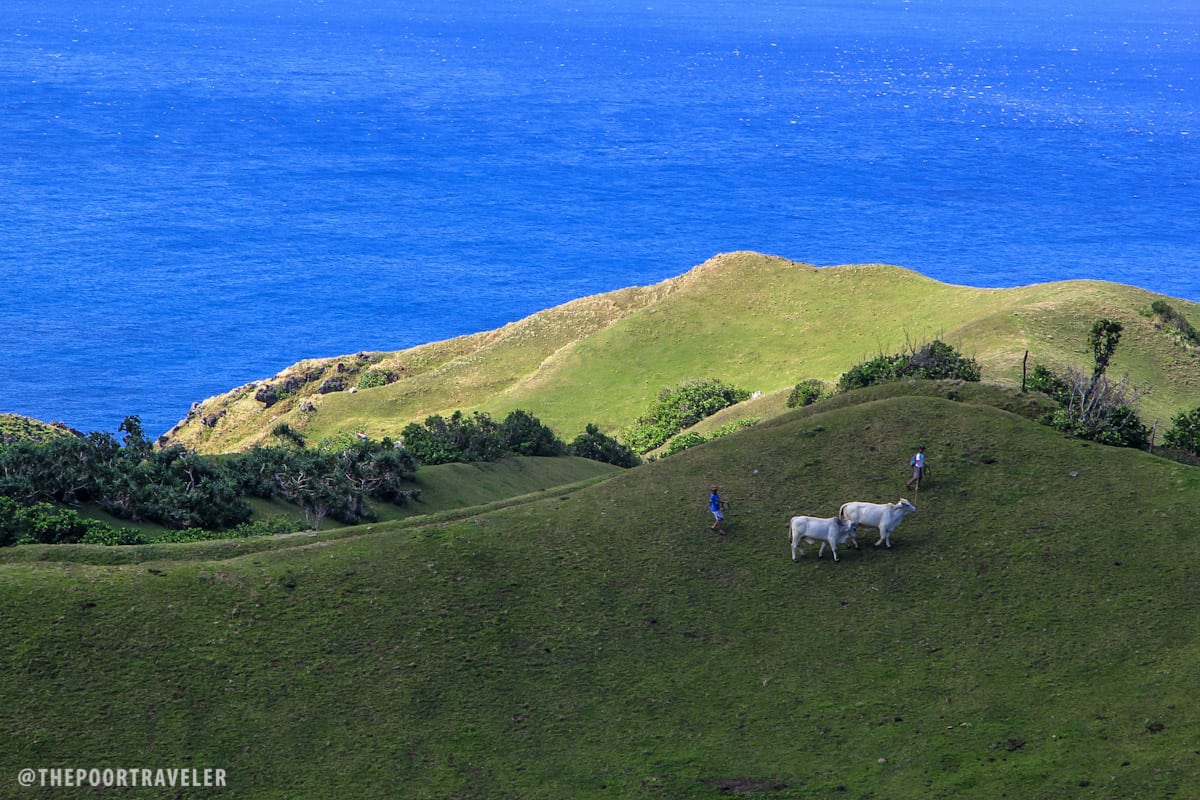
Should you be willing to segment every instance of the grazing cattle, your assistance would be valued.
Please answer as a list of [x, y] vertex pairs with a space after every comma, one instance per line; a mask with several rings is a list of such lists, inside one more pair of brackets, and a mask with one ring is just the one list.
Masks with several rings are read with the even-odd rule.
[[861, 526], [876, 527], [880, 530], [880, 539], [874, 545], [885, 544], [890, 549], [890, 535], [908, 514], [917, 510], [907, 499], [901, 498], [898, 502], [882, 504], [863, 502], [848, 502], [841, 506], [839, 517]]
[[803, 557], [802, 543], [821, 544], [817, 557], [821, 557], [827, 544], [830, 547], [834, 561], [838, 561], [837, 546], [849, 539], [857, 546], [855, 535], [855, 523], [839, 517], [821, 518], [806, 516], [795, 516], [790, 519], [790, 539], [793, 562], [798, 560], [797, 553]]

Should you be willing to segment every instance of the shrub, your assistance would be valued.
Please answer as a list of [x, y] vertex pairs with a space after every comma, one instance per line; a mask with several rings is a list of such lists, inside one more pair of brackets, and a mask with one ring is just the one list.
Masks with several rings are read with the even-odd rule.
[[1029, 390], [1041, 392], [1061, 403], [1065, 402], [1068, 394], [1068, 389], [1065, 381], [1058, 375], [1043, 365], [1037, 363], [1028, 379], [1026, 385]]
[[1150, 431], [1143, 425], [1134, 408], [1141, 395], [1129, 382], [1128, 377], [1115, 384], [1102, 374], [1089, 376], [1069, 367], [1061, 377], [1052, 373], [1042, 379], [1052, 391], [1051, 395], [1059, 402], [1060, 408], [1049, 415], [1045, 421], [1051, 426], [1070, 435], [1112, 445], [1141, 448], [1149, 444]]
[[840, 377], [837, 388], [841, 392], [906, 378], [933, 379], [955, 379], [977, 383], [981, 378], [981, 369], [974, 359], [961, 356], [951, 345], [936, 339], [908, 352], [889, 355], [881, 355], [853, 367]]
[[962, 356], [950, 345], [935, 339], [920, 348], [909, 357], [906, 375], [927, 379], [954, 379], [971, 382], [979, 382], [981, 378], [981, 369], [974, 359]]
[[1164, 444], [1169, 447], [1180, 449], [1191, 455], [1200, 455], [1200, 406], [1189, 411], [1180, 413], [1173, 418], [1172, 427], [1164, 433]]
[[900, 379], [902, 375], [902, 364], [906, 362], [906, 357], [895, 355], [888, 356], [883, 354], [854, 366], [845, 372], [839, 379], [837, 390], [843, 392]]
[[516, 409], [508, 414], [500, 426], [506, 451], [514, 455], [551, 457], [566, 455], [567, 447], [555, 434], [551, 429], [543, 424], [533, 415], [520, 409]]
[[560, 456], [566, 454], [567, 447], [552, 430], [526, 411], [516, 409], [508, 414], [502, 423], [497, 423], [485, 412], [475, 412], [470, 418], [457, 410], [448, 420], [438, 415], [429, 416], [422, 424], [411, 423], [402, 430], [402, 438], [405, 446], [420, 464], [431, 465], [457, 462], [494, 461], [510, 455], [533, 456]]
[[363, 372], [360, 376], [357, 385], [357, 389], [367, 389], [374, 388], [390, 384], [396, 380], [395, 374], [389, 370], [375, 369], [370, 369]]
[[457, 462], [496, 461], [506, 453], [501, 428], [485, 413], [476, 411], [471, 418], [459, 410], [454, 412], [448, 420], [439, 415], [428, 416], [423, 424], [411, 423], [403, 429], [402, 434], [404, 445], [420, 464], [431, 465]]
[[745, 418], [726, 423], [713, 431], [707, 436], [696, 431], [687, 431], [677, 436], [668, 443], [664, 455], [668, 456], [692, 447], [753, 426], [759, 422], [759, 418]]
[[127, 527], [116, 528], [106, 527], [102, 530], [91, 530], [80, 539], [80, 543], [87, 544], [95, 544], [109, 546], [120, 546], [145, 544], [150, 541], [142, 532], [136, 529]]
[[704, 443], [708, 441], [708, 437], [698, 432], [689, 431], [680, 434], [671, 440], [667, 446], [664, 455], [669, 456], [690, 448]]
[[796, 384], [790, 393], [786, 401], [786, 407], [791, 408], [803, 407], [816, 403], [827, 395], [825, 382], [814, 379], [809, 379]]
[[0, 546], [28, 543], [58, 544], [79, 542], [88, 537], [111, 535], [112, 529], [100, 521], [81, 516], [76, 511], [44, 502], [25, 505], [8, 497], [0, 496]]
[[644, 453], [662, 445], [672, 436], [722, 409], [746, 399], [750, 396], [749, 392], [723, 383], [715, 379], [689, 381], [674, 387], [661, 390], [656, 401], [645, 415], [639, 417], [627, 431], [624, 437], [629, 446], [639, 453]]
[[1170, 328], [1183, 342], [1193, 345], [1200, 345], [1200, 335], [1186, 318], [1172, 307], [1164, 300], [1156, 300], [1151, 305], [1151, 310], [1164, 328]]
[[601, 432], [595, 423], [587, 423], [584, 433], [579, 434], [568, 446], [568, 452], [572, 455], [628, 468], [638, 465], [642, 461], [635, 452], [617, 440]]

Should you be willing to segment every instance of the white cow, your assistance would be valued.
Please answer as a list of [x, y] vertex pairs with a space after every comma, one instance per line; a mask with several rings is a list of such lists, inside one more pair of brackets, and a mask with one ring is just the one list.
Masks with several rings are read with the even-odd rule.
[[793, 562], [798, 560], [797, 553], [803, 557], [802, 543], [821, 544], [817, 557], [821, 557], [827, 544], [830, 547], [834, 561], [838, 561], [836, 547], [849, 539], [857, 546], [855, 535], [855, 523], [839, 517], [821, 518], [806, 516], [793, 516], [790, 520], [790, 539]]
[[884, 544], [890, 549], [890, 535], [908, 514], [917, 510], [907, 499], [901, 498], [898, 502], [881, 504], [865, 502], [848, 502], [841, 506], [839, 517], [859, 525], [878, 528], [881, 536], [874, 546]]

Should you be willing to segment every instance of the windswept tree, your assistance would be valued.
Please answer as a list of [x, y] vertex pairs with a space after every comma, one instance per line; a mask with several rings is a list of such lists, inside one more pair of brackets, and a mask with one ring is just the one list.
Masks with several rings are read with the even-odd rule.
[[311, 529], [318, 530], [325, 517], [338, 510], [348, 507], [353, 491], [350, 481], [337, 467], [333, 456], [316, 450], [300, 449], [288, 449], [282, 453], [282, 460], [275, 465], [274, 480], [278, 492], [283, 498], [300, 506]]
[[374, 519], [376, 515], [365, 505], [368, 498], [374, 498], [388, 502], [405, 502], [418, 492], [409, 487], [417, 467], [414, 457], [405, 449], [396, 447], [389, 438], [379, 442], [361, 439], [338, 449], [334, 454], [338, 469], [344, 477], [348, 488], [347, 502], [342, 513], [334, 515], [343, 521], [352, 523]]
[[1094, 355], [1091, 375], [1069, 366], [1060, 375], [1040, 365], [1035, 366], [1031, 387], [1046, 392], [1059, 403], [1060, 408], [1050, 414], [1047, 420], [1052, 427], [1074, 436], [1117, 446], [1144, 447], [1149, 444], [1150, 433], [1142, 423], [1135, 409], [1144, 392], [1133, 385], [1127, 374], [1120, 382], [1112, 382], [1105, 373], [1119, 343], [1122, 330], [1121, 324], [1107, 319], [1096, 320], [1090, 330], [1087, 342]]
[[1100, 319], [1093, 324], [1088, 337], [1088, 343], [1094, 354], [1093, 381], [1098, 380], [1104, 374], [1120, 340], [1123, 327], [1120, 323], [1107, 319]]

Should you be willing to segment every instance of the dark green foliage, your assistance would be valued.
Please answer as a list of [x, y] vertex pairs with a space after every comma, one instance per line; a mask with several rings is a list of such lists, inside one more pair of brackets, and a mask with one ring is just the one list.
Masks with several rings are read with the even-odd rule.
[[900, 379], [902, 371], [907, 362], [907, 357], [900, 355], [884, 355], [880, 355], [852, 367], [840, 376], [837, 388], [838, 392], [843, 392]]
[[669, 456], [690, 448], [704, 443], [708, 441], [708, 437], [700, 433], [693, 431], [687, 431], [677, 436], [670, 441], [665, 451], [664, 455]]
[[878, 356], [851, 368], [840, 377], [837, 390], [842, 392], [886, 382], [908, 378], [927, 379], [955, 379], [977, 383], [981, 378], [981, 370], [975, 359], [962, 356], [950, 345], [936, 339], [910, 352]]
[[72, 504], [86, 501], [95, 495], [98, 489], [98, 473], [108, 462], [109, 451], [120, 449], [115, 441], [108, 437], [104, 453], [100, 453], [93, 442], [75, 437], [63, 437], [43, 441], [23, 440], [0, 448], [0, 493], [25, 503], [49, 502]]
[[469, 417], [461, 411], [455, 411], [448, 420], [439, 415], [429, 416], [422, 424], [410, 423], [402, 432], [402, 440], [419, 464], [432, 465], [458, 462], [493, 461], [512, 455], [541, 456], [560, 456], [567, 452], [566, 446], [552, 431], [528, 412], [518, 409], [509, 413], [503, 422], [497, 423], [485, 412], [476, 412]]
[[385, 438], [381, 443], [374, 443], [367, 440], [360, 440], [336, 452], [337, 468], [346, 478], [351, 488], [346, 516], [337, 516], [347, 523], [370, 519], [374, 517], [364, 504], [367, 497], [387, 502], [402, 504], [416, 496], [418, 490], [406, 488], [405, 484], [413, 479], [417, 467], [416, 460], [410, 452], [393, 444], [391, 440]]
[[289, 448], [258, 446], [234, 458], [231, 463], [243, 494], [247, 496], [267, 499], [271, 497], [275, 490], [275, 475], [277, 465], [282, 461], [284, 452]]
[[112, 530], [101, 522], [81, 516], [76, 511], [48, 503], [22, 504], [8, 497], [0, 496], [0, 546], [35, 542], [53, 544], [78, 542], [89, 536]]
[[275, 490], [278, 496], [301, 507], [311, 528], [318, 530], [325, 516], [352, 516], [352, 489], [349, 479], [337, 469], [336, 456], [316, 450], [290, 449], [280, 453], [280, 459], [275, 466]]
[[380, 387], [394, 382], [396, 378], [394, 373], [389, 370], [375, 369], [369, 369], [362, 373], [359, 378], [357, 385], [358, 389], [366, 389]]
[[540, 422], [537, 418], [525, 411], [518, 409], [509, 413], [501, 424], [506, 449], [509, 453], [524, 456], [545, 456], [549, 457], [566, 455], [567, 450], [566, 445], [556, 436], [552, 430]]
[[627, 468], [639, 465], [642, 461], [635, 452], [617, 440], [601, 432], [596, 424], [588, 423], [584, 433], [579, 434], [570, 444], [567, 451], [572, 455]]
[[729, 422], [712, 431], [707, 435], [694, 431], [686, 431], [669, 441], [665, 449], [664, 456], [669, 456], [695, 446], [753, 426], [759, 422], [759, 418], [745, 418]]
[[151, 541], [144, 533], [134, 528], [123, 527], [119, 528], [113, 528], [106, 525], [88, 532], [78, 540], [83, 544], [95, 544], [109, 546], [120, 546], [145, 544]]
[[1151, 305], [1151, 310], [1159, 319], [1164, 328], [1168, 328], [1174, 331], [1182, 341], [1188, 344], [1200, 346], [1200, 335], [1191, 323], [1164, 300], [1156, 300]]
[[504, 451], [503, 441], [498, 425], [485, 413], [477, 412], [469, 418], [460, 411], [455, 411], [448, 420], [439, 415], [428, 416], [423, 424], [411, 423], [402, 431], [402, 441], [420, 464], [431, 465], [456, 462], [493, 461], [503, 457]]
[[[122, 423], [123, 443], [106, 434], [55, 437], [42, 441], [24, 440], [0, 447], [0, 494], [9, 506], [32, 510], [6, 515], [7, 526], [0, 531], [0, 545], [30, 540], [50, 543], [79, 541], [85, 537], [97, 543], [137, 543], [137, 534], [117, 532], [62, 507], [91, 501], [118, 518], [156, 523], [174, 530], [237, 531], [249, 521], [252, 511], [245, 497], [280, 498], [299, 505], [316, 527], [326, 515], [351, 523], [373, 518], [367, 498], [401, 504], [417, 494], [404, 483], [412, 480], [417, 464], [410, 453], [389, 441], [375, 442], [353, 438], [329, 450], [308, 450], [296, 446], [257, 448], [238, 456], [214, 460], [174, 444], [156, 449], [144, 436], [136, 416]], [[293, 444], [299, 437], [285, 434], [282, 439]]]
[[1088, 337], [1088, 343], [1093, 352], [1094, 358], [1093, 379], [1103, 375], [1114, 352], [1119, 342], [1123, 327], [1120, 323], [1106, 319], [1100, 319], [1093, 324]]
[[809, 379], [796, 384], [790, 393], [786, 401], [787, 408], [796, 408], [810, 405], [817, 402], [826, 396], [826, 387], [824, 382], [814, 379]]
[[1189, 411], [1180, 413], [1173, 418], [1172, 427], [1164, 433], [1164, 444], [1169, 447], [1180, 449], [1192, 455], [1200, 455], [1200, 406]]
[[0, 492], [25, 506], [48, 502], [67, 506], [93, 501], [111, 514], [126, 519], [151, 521], [170, 527], [204, 526], [216, 529], [233, 526], [248, 519], [251, 510], [240, 495], [237, 480], [224, 465], [174, 445], [157, 451], [143, 435], [137, 417], [128, 417], [119, 428], [125, 435], [123, 445], [110, 435], [94, 433], [85, 438], [73, 436], [55, 438], [42, 442], [24, 441], [0, 448]]
[[99, 502], [105, 510], [118, 517], [157, 522], [169, 528], [203, 527], [216, 530], [231, 527], [247, 520], [252, 512], [242, 496], [237, 478], [228, 465], [197, 454], [175, 444], [159, 450], [136, 451], [114, 462], [108, 476], [108, 483]]
[[1115, 446], [1143, 448], [1149, 444], [1150, 434], [1134, 410], [1124, 404], [1106, 404], [1090, 412], [1082, 412], [1075, 406], [1066, 406], [1053, 413], [1048, 423], [1056, 429], [1073, 436]]
[[286, 423], [281, 422], [271, 430], [271, 434], [279, 439], [286, 444], [298, 447], [306, 447], [306, 442], [303, 435]]
[[1027, 382], [1027, 386], [1029, 390], [1041, 392], [1061, 403], [1065, 402], [1068, 395], [1068, 388], [1065, 381], [1055, 373], [1043, 365], [1036, 364]]
[[747, 399], [751, 393], [714, 379], [699, 379], [686, 382], [678, 386], [661, 390], [656, 401], [645, 415], [638, 418], [625, 434], [625, 441], [636, 452], [645, 453], [663, 444], [672, 436], [724, 408]]
[[413, 479], [417, 464], [412, 453], [387, 439], [377, 442], [362, 437], [323, 443], [323, 448], [311, 449], [284, 447], [256, 448], [231, 461], [243, 493], [265, 498], [278, 497], [301, 507], [311, 527], [318, 528], [325, 517], [329, 517], [352, 524], [376, 518], [366, 502], [369, 498], [402, 505], [419, 492], [405, 485]]

